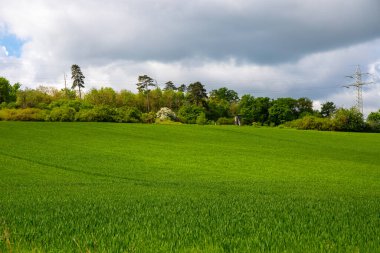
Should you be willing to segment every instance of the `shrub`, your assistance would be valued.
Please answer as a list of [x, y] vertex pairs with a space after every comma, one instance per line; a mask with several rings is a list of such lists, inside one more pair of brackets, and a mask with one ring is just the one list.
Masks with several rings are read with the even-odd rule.
[[17, 106], [15, 102], [10, 102], [8, 103], [4, 102], [0, 104], [0, 109], [15, 109]]
[[82, 109], [90, 109], [94, 108], [94, 106], [84, 101], [80, 100], [75, 100], [59, 99], [61, 100], [53, 101], [48, 107], [51, 109], [58, 107], [69, 107], [74, 108], [77, 112]]
[[361, 131], [365, 130], [365, 125], [363, 117], [363, 114], [360, 112], [355, 108], [347, 109], [341, 108], [336, 111], [336, 112], [333, 116], [334, 129], [338, 131]]
[[284, 126], [289, 127], [305, 130], [312, 130], [329, 131], [334, 130], [334, 125], [333, 121], [328, 118], [321, 118], [313, 116], [305, 116], [305, 117], [285, 123]]
[[370, 131], [376, 132], [380, 132], [380, 110], [377, 112], [372, 112], [368, 115], [367, 120], [367, 130]]
[[144, 123], [154, 123], [156, 118], [156, 114], [154, 112], [150, 112], [148, 113], [142, 113], [141, 117], [141, 121]]
[[222, 117], [220, 118], [216, 121], [217, 126], [218, 125], [233, 125], [234, 123], [234, 119], [232, 118], [228, 118]]
[[75, 118], [76, 121], [85, 122], [89, 122], [94, 121], [94, 120], [96, 117], [96, 112], [94, 110], [90, 109], [83, 109], [76, 113]]
[[109, 106], [97, 106], [91, 109], [83, 109], [78, 112], [76, 116], [76, 120], [80, 121], [84, 121], [105, 122], [117, 122], [117, 119], [120, 118], [120, 114], [117, 109]]
[[49, 116], [46, 118], [50, 121], [74, 121], [75, 119], [76, 110], [74, 108], [68, 107], [56, 107], [51, 111]]
[[207, 120], [206, 116], [204, 112], [201, 112], [197, 118], [196, 120], [196, 124], [201, 125], [205, 125], [207, 124]]
[[122, 107], [124, 108], [120, 108], [116, 109], [116, 113], [114, 117], [114, 121], [116, 122], [125, 123], [136, 123], [141, 121], [141, 113], [138, 109], [134, 108], [130, 108]]
[[44, 121], [46, 117], [46, 111], [40, 109], [34, 108], [28, 108], [24, 109], [6, 109], [0, 110], [0, 120], [19, 121]]

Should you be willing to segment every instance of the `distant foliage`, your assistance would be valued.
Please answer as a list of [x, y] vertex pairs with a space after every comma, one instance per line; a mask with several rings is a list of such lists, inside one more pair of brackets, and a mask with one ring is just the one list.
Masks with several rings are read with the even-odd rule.
[[201, 113], [204, 113], [204, 109], [202, 107], [194, 105], [185, 105], [180, 108], [178, 113], [178, 117], [182, 123], [193, 124], [195, 124], [198, 117]]
[[216, 122], [217, 125], [233, 125], [234, 123], [234, 118], [228, 118], [223, 117], [219, 118]]
[[329, 131], [336, 130], [335, 125], [334, 127], [334, 122], [328, 118], [321, 118], [314, 116], [305, 116], [305, 117], [293, 121], [287, 122], [284, 124], [285, 126], [299, 129], [304, 130], [310, 130]]
[[207, 120], [206, 116], [204, 112], [201, 112], [198, 116], [196, 120], [196, 124], [201, 125], [206, 125], [208, 121]]
[[60, 122], [69, 121], [74, 121], [75, 119], [76, 110], [74, 108], [68, 107], [56, 107], [49, 113], [51, 114], [47, 116], [47, 120], [52, 121], [62, 121]]
[[43, 110], [36, 108], [27, 108], [25, 109], [6, 109], [0, 110], [0, 120], [9, 121], [45, 121], [46, 119], [47, 114], [45, 110]]
[[[256, 97], [250, 94], [246, 94], [240, 97], [237, 92], [224, 87], [212, 90], [208, 94], [204, 85], [200, 82], [195, 82], [188, 85], [182, 84], [175, 84], [171, 81], [167, 81], [162, 90], [153, 78], [147, 75], [140, 75], [136, 84], [138, 93], [126, 90], [116, 91], [110, 87], [93, 88], [82, 96], [77, 97], [75, 91], [68, 89], [60, 89], [41, 86], [34, 89], [26, 88], [20, 89], [21, 84], [17, 83], [12, 86], [7, 79], [0, 77], [0, 111], [2, 116], [0, 120], [31, 120], [62, 121], [95, 121], [99, 122], [142, 123], [178, 122], [188, 124], [233, 124], [233, 118], [238, 115], [242, 125], [259, 126], [276, 126], [283, 125], [300, 129], [312, 129], [326, 131], [359, 131], [380, 132], [380, 111], [370, 113], [365, 123], [362, 115], [354, 109], [337, 109], [333, 102], [326, 102], [321, 105], [321, 111], [313, 110], [313, 101], [306, 97], [302, 97], [297, 99], [289, 97], [272, 99], [268, 97]], [[77, 80], [75, 88], [82, 89], [84, 77], [78, 65], [73, 65], [73, 80]], [[40, 109], [39, 113], [30, 113], [33, 111], [17, 111], [17, 109], [31, 109], [29, 108]]]
[[365, 130], [366, 126], [364, 121], [363, 114], [360, 112], [355, 108], [347, 109], [341, 108], [336, 111], [337, 112], [333, 115], [332, 120], [333, 120], [335, 125], [335, 129], [338, 131], [350, 131], [359, 132]]
[[364, 122], [363, 115], [355, 108], [348, 109], [340, 108], [329, 118], [321, 118], [314, 116], [306, 116], [300, 119], [284, 123], [285, 126], [299, 129], [308, 130], [335, 131], [345, 131], [358, 132], [368, 130], [369, 125]]
[[369, 131], [380, 132], [380, 110], [377, 112], [372, 112], [368, 115], [367, 119], [368, 129]]
[[150, 124], [155, 122], [156, 118], [156, 114], [153, 112], [149, 112], [147, 113], [142, 113], [141, 118], [141, 122], [144, 123], [148, 123]]

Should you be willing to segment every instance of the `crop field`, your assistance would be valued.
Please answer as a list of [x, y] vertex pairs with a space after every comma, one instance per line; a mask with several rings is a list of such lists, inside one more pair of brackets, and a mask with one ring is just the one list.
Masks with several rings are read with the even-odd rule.
[[226, 126], [156, 125], [95, 123], [0, 122], [0, 252], [254, 252], [380, 252], [380, 134], [323, 132], [282, 129]]

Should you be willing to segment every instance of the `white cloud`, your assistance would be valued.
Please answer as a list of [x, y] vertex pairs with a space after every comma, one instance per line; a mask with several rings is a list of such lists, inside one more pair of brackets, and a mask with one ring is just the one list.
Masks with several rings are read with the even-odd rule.
[[8, 57], [9, 54], [5, 46], [0, 46], [0, 58], [4, 57]]

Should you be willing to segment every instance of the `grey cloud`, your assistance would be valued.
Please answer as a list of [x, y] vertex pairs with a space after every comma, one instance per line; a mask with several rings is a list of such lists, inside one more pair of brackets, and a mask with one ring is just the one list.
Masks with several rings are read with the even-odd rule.
[[[198, 57], [222, 60], [233, 58], [238, 60], [268, 65], [294, 61], [312, 53], [321, 52], [357, 44], [380, 37], [380, 2], [376, 0], [352, 1], [336, 0], [308, 1], [294, 0], [250, 1], [246, 0], [224, 1], [211, 0], [207, 1], [148, 0], [144, 1], [131, 0], [127, 1], [116, 0], [107, 2], [98, 0], [90, 1], [48, 1], [41, 1], [33, 6], [33, 12], [45, 14], [24, 25], [37, 30], [31, 43], [40, 43], [52, 50], [52, 57], [68, 57], [76, 61], [90, 61], [108, 62], [112, 60], [128, 60], [141, 61], [152, 60], [169, 62]], [[33, 5], [25, 0], [24, 5]], [[51, 23], [51, 27], [43, 23]]]
[[204, 57], [219, 60], [231, 58], [263, 64], [276, 64], [297, 60], [308, 54], [344, 47], [375, 39], [380, 37], [380, 28], [379, 24], [380, 2], [371, 0], [356, 2], [355, 4], [340, 0], [332, 1], [323, 0], [313, 4], [308, 1], [268, 1], [271, 3], [261, 4], [257, 1], [248, 1], [240, 0], [233, 4], [227, 1], [197, 1], [186, 3], [175, 1], [113, 1], [114, 4], [102, 4], [103, 1], [95, 1], [87, 10], [83, 7], [83, 15], [70, 15], [66, 23], [63, 19], [60, 31], [67, 37], [58, 45], [62, 52], [78, 59], [85, 58], [110, 60], [114, 59], [172, 61], [195, 57]]

